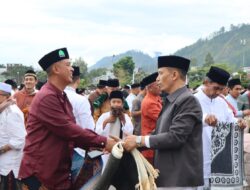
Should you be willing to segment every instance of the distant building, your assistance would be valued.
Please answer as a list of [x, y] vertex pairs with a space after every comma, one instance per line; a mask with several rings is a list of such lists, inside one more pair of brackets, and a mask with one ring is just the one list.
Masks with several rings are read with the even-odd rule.
[[0, 75], [8, 70], [7, 69], [7, 68], [0, 68]]
[[24, 66], [22, 64], [18, 63], [7, 63], [7, 72], [11, 71], [13, 67], [18, 67], [19, 66], [20, 67]]
[[0, 82], [2, 82], [7, 79], [5, 77], [2, 73], [3, 73], [7, 71], [7, 68], [0, 68]]
[[250, 67], [243, 67], [243, 71], [247, 73], [248, 74], [250, 74]]

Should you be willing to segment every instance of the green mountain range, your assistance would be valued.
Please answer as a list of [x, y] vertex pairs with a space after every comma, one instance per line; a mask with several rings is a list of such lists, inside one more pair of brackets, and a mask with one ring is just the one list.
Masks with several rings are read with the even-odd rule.
[[144, 52], [134, 50], [130, 50], [130, 51], [116, 55], [105, 57], [100, 60], [95, 64], [93, 66], [89, 67], [89, 70], [91, 70], [99, 68], [105, 68], [112, 69], [114, 63], [118, 61], [122, 58], [128, 56], [132, 57], [134, 62], [135, 62], [135, 67], [140, 68], [146, 72], [150, 73], [156, 71], [157, 67], [157, 63], [156, 65], [157, 59], [155, 58], [153, 58], [147, 54], [143, 53]]
[[183, 48], [177, 51], [174, 55], [178, 55], [186, 57], [196, 61], [198, 66], [202, 66], [204, 64], [206, 55], [210, 53], [214, 59], [214, 63], [226, 63], [230, 65], [237, 67], [235, 68], [250, 66], [250, 25], [242, 24], [237, 26], [231, 25], [230, 30], [226, 32], [224, 26], [218, 31], [213, 33], [211, 36], [205, 39], [200, 39], [195, 43], [189, 46]]
[[[200, 39], [195, 43], [189, 46], [183, 48], [175, 52], [174, 54], [186, 57], [192, 60], [192, 63], [197, 66], [201, 66], [204, 64], [206, 55], [209, 53], [211, 54], [213, 58], [215, 63], [225, 63], [236, 68], [250, 66], [250, 24], [242, 24], [237, 26], [231, 25], [229, 30], [227, 32], [223, 26], [217, 31], [212, 34], [208, 37], [204, 39]], [[140, 51], [131, 50], [124, 53], [117, 55], [105, 57], [100, 60], [94, 65], [89, 68], [89, 70], [100, 68], [107, 68], [111, 69], [113, 64], [123, 57], [128, 56], [132, 57], [136, 67], [142, 69], [146, 72], [151, 73], [157, 70], [157, 57], [152, 57]]]

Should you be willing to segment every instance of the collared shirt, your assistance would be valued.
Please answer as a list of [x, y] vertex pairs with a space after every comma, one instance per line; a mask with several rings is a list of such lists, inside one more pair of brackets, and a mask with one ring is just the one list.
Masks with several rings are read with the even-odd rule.
[[160, 170], [160, 176], [156, 179], [157, 187], [195, 187], [203, 185], [202, 144], [202, 112], [201, 107], [198, 101], [186, 87], [185, 85], [167, 96], [164, 105], [157, 121], [157, 126], [154, 132], [149, 138], [150, 147], [155, 150], [154, 167]]
[[29, 107], [30, 106], [33, 99], [38, 91], [34, 89], [34, 92], [29, 94], [25, 89], [25, 87], [20, 91], [16, 92], [13, 97], [16, 99], [17, 106], [22, 110]]
[[[146, 96], [145, 97], [142, 101], [141, 108], [141, 135], [143, 135], [143, 136], [151, 134], [153, 130], [155, 130], [158, 117], [161, 111], [162, 107], [162, 100], [160, 96], [156, 96], [151, 93], [152, 92], [147, 92]], [[145, 157], [149, 159], [151, 162], [154, 154], [153, 150], [146, 150], [141, 153], [145, 156]]]
[[[140, 94], [133, 100], [132, 104], [132, 108], [131, 113], [138, 111], [141, 111], [141, 105], [142, 101], [144, 98], [145, 97], [141, 94]], [[141, 134], [141, 113], [140, 115], [134, 116], [132, 116], [133, 120], [134, 128], [134, 134], [139, 135]]]
[[13, 104], [8, 107], [2, 112], [0, 114], [0, 147], [4, 146], [5, 145], [9, 145], [12, 149], [7, 152], [0, 155], [0, 175], [1, 175], [7, 176], [11, 170], [13, 172], [16, 179], [18, 176], [19, 169], [22, 156], [22, 150], [24, 146], [24, 144], [26, 132], [24, 124], [24, 119], [23, 114], [16, 104]]
[[211, 140], [212, 126], [209, 126], [206, 122], [205, 124], [205, 119], [208, 114], [212, 114], [215, 115], [219, 122], [236, 122], [237, 120], [234, 116], [232, 110], [228, 108], [228, 106], [224, 100], [220, 97], [219, 96], [213, 99], [209, 98], [202, 90], [195, 94], [195, 96], [199, 101], [201, 105], [203, 114], [203, 143], [203, 157], [204, 161], [203, 165], [204, 171], [204, 178], [210, 178], [211, 172]]
[[25, 90], [25, 86], [21, 91], [16, 92], [13, 97], [14, 97], [15, 100], [16, 98], [16, 103], [17, 105], [23, 113], [24, 114], [25, 126], [27, 122], [27, 118], [29, 113], [29, 109], [33, 99], [38, 91], [34, 89], [35, 90], [31, 93], [27, 93], [26, 88]]
[[141, 135], [146, 136], [144, 135], [148, 135], [155, 129], [157, 120], [162, 108], [162, 101], [160, 96], [156, 96], [148, 92], [146, 96], [144, 98], [141, 105]]
[[[83, 96], [76, 93], [75, 89], [69, 86], [67, 86], [64, 90], [73, 108], [73, 113], [75, 117], [76, 123], [83, 128], [94, 130], [95, 124], [92, 115], [91, 116], [90, 104], [87, 98]], [[82, 156], [84, 157], [86, 152], [79, 148], [74, 149]]]
[[[100, 116], [98, 120], [97, 119], [96, 127], [95, 131], [99, 134], [103, 135], [107, 137], [110, 135], [110, 125], [111, 125], [109, 122], [103, 130], [103, 122], [110, 116], [110, 112], [105, 112], [107, 113], [104, 113]], [[130, 118], [126, 113], [125, 116], [125, 125], [122, 125], [122, 131], [128, 134], [132, 134], [133, 132], [133, 126], [132, 122]], [[118, 135], [117, 135], [118, 137], [120, 136]]]
[[19, 175], [20, 178], [26, 178], [33, 175], [37, 177], [41, 183], [45, 185], [46, 188], [56, 190], [65, 190], [70, 189], [71, 185], [70, 168], [71, 170], [71, 158], [74, 147], [79, 147], [85, 149], [91, 147], [99, 147], [104, 148], [107, 138], [96, 134], [96, 133], [88, 129], [83, 129], [75, 123], [71, 105], [65, 93], [54, 86], [48, 81], [37, 94], [32, 103], [27, 125], [27, 134], [23, 153], [23, 157], [20, 168]]
[[250, 103], [249, 98], [250, 100], [249, 95], [250, 91], [245, 92], [243, 95], [241, 95], [239, 96], [237, 100], [238, 100], [237, 103], [239, 110], [243, 110], [250, 109]]
[[232, 94], [229, 94], [226, 96], [226, 100], [233, 106], [236, 111], [235, 117], [240, 117], [241, 119], [244, 115], [243, 116], [243, 111], [241, 111], [238, 109], [237, 100], [236, 98], [235, 100], [235, 98], [230, 95]]
[[135, 94], [131, 93], [127, 96], [126, 100], [128, 104], [130, 112], [131, 112], [132, 108], [132, 104], [133, 100], [137, 97]]
[[[97, 121], [96, 126], [96, 132], [101, 135], [108, 137], [110, 134], [119, 138], [120, 134], [120, 130], [122, 130], [122, 138], [126, 137], [125, 136], [124, 133], [128, 134], [132, 134], [133, 132], [133, 126], [132, 122], [130, 118], [126, 113], [125, 116], [125, 125], [121, 124], [120, 120], [118, 119], [113, 123], [107, 123], [106, 127], [104, 129], [103, 126], [103, 122], [110, 116], [110, 112], [106, 112], [101, 115]], [[104, 169], [107, 163], [109, 156], [109, 154], [104, 154], [106, 155], [102, 155], [103, 165], [103, 170], [101, 171], [104, 171]]]

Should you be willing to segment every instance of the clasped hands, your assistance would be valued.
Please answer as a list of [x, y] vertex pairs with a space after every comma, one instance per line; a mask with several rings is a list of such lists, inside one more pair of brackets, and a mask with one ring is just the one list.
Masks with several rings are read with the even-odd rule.
[[122, 140], [119, 138], [111, 135], [108, 137], [106, 145], [104, 151], [107, 152], [111, 152], [112, 149], [114, 145], [118, 142], [122, 141], [122, 144], [125, 150], [129, 152], [133, 150], [135, 148], [137, 148], [136, 137], [135, 135], [127, 135], [126, 133], [125, 137], [126, 136], [124, 140]]

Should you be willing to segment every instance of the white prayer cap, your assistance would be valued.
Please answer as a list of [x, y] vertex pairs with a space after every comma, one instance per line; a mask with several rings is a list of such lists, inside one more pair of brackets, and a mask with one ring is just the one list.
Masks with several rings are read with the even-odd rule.
[[11, 85], [1, 82], [0, 83], [0, 91], [6, 92], [7, 93], [11, 93], [12, 89]]

